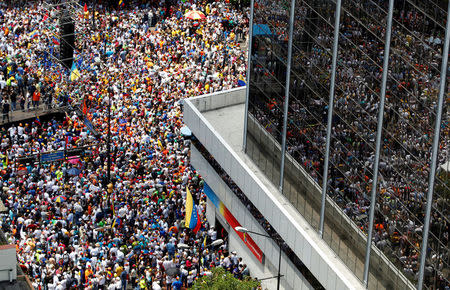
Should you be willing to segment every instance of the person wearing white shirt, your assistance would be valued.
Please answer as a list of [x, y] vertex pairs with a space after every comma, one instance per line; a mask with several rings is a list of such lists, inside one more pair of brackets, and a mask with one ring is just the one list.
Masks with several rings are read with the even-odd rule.
[[211, 227], [209, 231], [208, 229], [208, 235], [211, 239], [211, 241], [215, 241], [217, 238], [217, 231], [213, 228], [215, 227]]
[[65, 288], [63, 285], [62, 281], [60, 281], [57, 283], [57, 287], [56, 285], [55, 290], [64, 290]]
[[104, 274], [101, 272], [97, 275], [98, 277], [98, 284], [100, 288], [104, 288], [102, 287], [104, 286], [106, 282], [106, 278]]
[[111, 285], [110, 283], [107, 289], [110, 290], [116, 290], [117, 288], [116, 289], [116, 284], [115, 283], [111, 283]]
[[17, 128], [17, 131], [19, 136], [22, 136], [24, 132], [24, 126], [23, 128], [22, 124], [21, 122]]
[[12, 126], [8, 129], [8, 130], [10, 134], [10, 136], [12, 139], [15, 135], [17, 131], [16, 127], [14, 125]]
[[231, 261], [228, 255], [227, 257], [225, 257], [222, 263], [223, 263], [224, 268], [227, 268], [231, 266]]
[[56, 290], [56, 285], [53, 283], [48, 283], [47, 285], [47, 289], [50, 290]]

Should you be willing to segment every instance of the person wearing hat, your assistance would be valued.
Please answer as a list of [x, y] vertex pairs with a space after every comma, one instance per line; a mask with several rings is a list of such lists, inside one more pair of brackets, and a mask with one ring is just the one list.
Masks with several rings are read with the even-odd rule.
[[232, 251], [231, 254], [231, 259], [232, 265], [236, 266], [237, 264], [238, 266], [238, 258], [237, 253], [236, 251]]
[[181, 290], [182, 284], [181, 280], [180, 282], [180, 278], [178, 275], [172, 283], [172, 289], [175, 290]]

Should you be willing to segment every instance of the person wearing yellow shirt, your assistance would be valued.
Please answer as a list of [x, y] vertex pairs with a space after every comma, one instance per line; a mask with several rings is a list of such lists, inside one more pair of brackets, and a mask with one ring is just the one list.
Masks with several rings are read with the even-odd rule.
[[147, 286], [146, 281], [144, 276], [142, 276], [139, 282], [139, 285], [140, 289], [148, 289]]
[[63, 174], [64, 173], [60, 170], [57, 170], [55, 173], [58, 181], [59, 180], [62, 178]]
[[116, 268], [116, 271], [117, 277], [120, 277], [122, 272], [123, 272], [124, 269], [122, 265], [118, 264], [120, 265]]
[[[15, 79], [13, 76], [11, 77], [6, 81], [6, 85], [8, 86], [12, 86], [12, 84], [15, 80]], [[9, 71], [8, 72], [9, 74]]]
[[91, 276], [93, 276], [94, 273], [93, 272], [91, 268], [91, 264], [90, 266], [89, 264], [85, 271], [85, 281], [88, 281]]

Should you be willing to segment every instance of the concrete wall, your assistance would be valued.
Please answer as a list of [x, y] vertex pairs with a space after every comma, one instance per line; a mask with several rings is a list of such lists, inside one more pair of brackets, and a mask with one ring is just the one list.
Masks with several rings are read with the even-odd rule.
[[[242, 225], [252, 231], [263, 233], [265, 232], [258, 222], [229, 188], [227, 185], [209, 164], [202, 156], [195, 147], [191, 147], [191, 164], [202, 176], [211, 188], [237, 220]], [[232, 228], [228, 226], [230, 250], [236, 250], [238, 253], [250, 267], [252, 277], [263, 278], [277, 275], [278, 259], [279, 248], [273, 240], [267, 238], [251, 235], [263, 252], [265, 257], [264, 264], [261, 264], [249, 250]], [[284, 253], [282, 253], [281, 274], [285, 276], [281, 280], [281, 286], [285, 289], [313, 289], [300, 272], [293, 264]], [[263, 282], [263, 285], [269, 289], [276, 289], [276, 279], [273, 279]], [[224, 220], [220, 218], [220, 214], [216, 209], [215, 214], [221, 222]], [[213, 216], [207, 213], [208, 222], [212, 221]], [[215, 209], [215, 207], [210, 201], [208, 205]]]
[[233, 105], [243, 103], [245, 102], [245, 87], [237, 88], [225, 91], [215, 92], [217, 93], [208, 94], [192, 98], [189, 99], [189, 102], [197, 108], [200, 112], [204, 112], [230, 106]]
[[[5, 281], [16, 280], [17, 278], [17, 268], [16, 251], [16, 247], [13, 243], [9, 245], [4, 245], [0, 246], [0, 281]], [[11, 272], [8, 270], [12, 270]]]
[[[208, 198], [207, 200], [206, 217], [208, 221], [211, 226], [215, 226], [215, 218], [216, 214], [215, 210], [215, 206]], [[192, 165], [192, 162], [191, 163]]]

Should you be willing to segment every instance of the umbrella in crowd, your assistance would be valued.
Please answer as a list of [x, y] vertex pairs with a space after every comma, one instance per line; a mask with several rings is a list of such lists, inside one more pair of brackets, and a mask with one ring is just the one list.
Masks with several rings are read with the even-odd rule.
[[70, 156], [72, 157], [67, 158], [67, 161], [72, 164], [75, 164], [80, 163], [80, 159], [79, 158], [75, 156]]
[[54, 198], [54, 200], [55, 202], [60, 203], [65, 201], [68, 199], [64, 196], [61, 195]]
[[202, 12], [195, 10], [194, 11], [190, 11], [185, 14], [185, 18], [193, 20], [202, 20], [206, 18], [204, 14]]
[[75, 176], [80, 174], [80, 170], [78, 168], [74, 167], [72, 168], [71, 168], [66, 172], [71, 176]]

